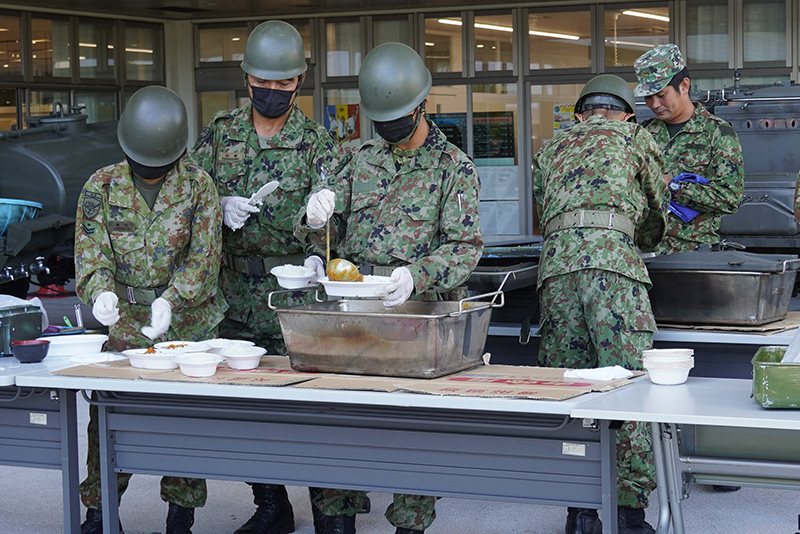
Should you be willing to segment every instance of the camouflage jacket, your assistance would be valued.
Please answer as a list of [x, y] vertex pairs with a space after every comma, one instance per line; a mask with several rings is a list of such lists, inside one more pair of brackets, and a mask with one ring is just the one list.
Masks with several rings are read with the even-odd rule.
[[[224, 299], [215, 298], [220, 261], [222, 220], [217, 193], [208, 175], [197, 167], [181, 162], [167, 176], [151, 211], [133, 183], [130, 168], [125, 161], [99, 170], [86, 182], [79, 198], [76, 221], [75, 258], [77, 295], [88, 305], [102, 292], [115, 290], [115, 281], [134, 288], [167, 287], [161, 296], [171, 304], [173, 309], [173, 327], [179, 332], [184, 317], [191, 322], [197, 321], [198, 314], [210, 324], [218, 324], [225, 309]], [[122, 318], [130, 305], [121, 298], [119, 305]], [[149, 305], [141, 316], [149, 318]]]
[[[650, 135], [638, 125], [594, 115], [555, 136], [534, 156], [532, 166], [533, 193], [543, 229], [556, 215], [582, 209], [608, 211], [625, 216], [633, 222], [636, 229], [636, 244], [654, 246], [663, 237], [669, 194], [663, 179], [662, 162], [659, 149]], [[635, 243], [621, 231], [593, 228], [571, 228], [557, 231], [545, 237], [539, 265], [539, 286], [549, 277], [585, 269], [600, 269], [619, 273], [646, 284], [650, 283], [646, 269], [635, 248]]]
[[[448, 141], [446, 137], [434, 124], [429, 122], [431, 131], [421, 148], [403, 151], [380, 139], [367, 141], [355, 152], [343, 170], [328, 186], [336, 193], [336, 222], [331, 224], [333, 257], [347, 258], [358, 265], [368, 264], [393, 267], [406, 266], [411, 271], [417, 296], [429, 291], [439, 293], [449, 291], [465, 281], [476, 266], [481, 255], [483, 244], [479, 221], [480, 182], [475, 167], [464, 153]], [[325, 232], [308, 228], [300, 219], [297, 225], [297, 235], [315, 245], [316, 251], [324, 256], [325, 246]]]
[[235, 196], [248, 197], [269, 181], [276, 180], [281, 184], [273, 193], [267, 196], [260, 212], [252, 214], [241, 229], [232, 232], [226, 225], [223, 229], [223, 251], [234, 255], [259, 257], [286, 255], [301, 252], [303, 247], [293, 234], [293, 221], [298, 211], [305, 212], [306, 195], [319, 180], [321, 167], [331, 170], [339, 166], [339, 149], [327, 131], [317, 123], [306, 117], [297, 107], [293, 108], [281, 133], [266, 140], [266, 148], [261, 148], [252, 120], [252, 106], [249, 104], [239, 109], [217, 113], [208, 126], [203, 129], [195, 146], [189, 155], [189, 159], [208, 172], [216, 184], [219, 196]]
[[744, 182], [744, 171], [741, 145], [733, 128], [725, 121], [709, 113], [699, 104], [695, 104], [695, 112], [679, 132], [671, 139], [664, 121], [656, 119], [644, 121], [643, 125], [653, 136], [660, 147], [664, 158], [666, 175], [675, 177], [684, 172], [695, 173], [709, 180], [710, 184], [698, 184], [683, 182], [681, 189], [673, 198], [677, 203], [696, 210], [701, 214], [686, 224], [673, 214], [668, 215], [667, 236], [657, 249], [658, 253], [674, 253], [694, 249], [701, 244], [711, 244], [719, 242], [718, 231], [722, 214], [734, 213], [738, 209], [743, 198]]

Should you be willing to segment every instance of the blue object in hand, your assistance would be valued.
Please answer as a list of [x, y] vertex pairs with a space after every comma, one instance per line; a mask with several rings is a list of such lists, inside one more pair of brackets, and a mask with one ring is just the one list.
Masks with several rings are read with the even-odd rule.
[[[681, 220], [685, 223], [687, 223], [694, 219], [694, 218], [701, 213], [697, 210], [679, 204], [672, 199], [669, 206], [669, 211], [676, 215]], [[709, 180], [699, 175], [692, 173], [682, 173], [673, 179], [673, 181], [680, 182], [686, 182], [704, 184], [708, 184]]]

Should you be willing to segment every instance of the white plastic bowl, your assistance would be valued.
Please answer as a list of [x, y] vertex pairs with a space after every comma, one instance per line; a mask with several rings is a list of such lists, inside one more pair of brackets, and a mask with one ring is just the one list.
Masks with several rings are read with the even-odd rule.
[[233, 369], [242, 370], [249, 370], [257, 368], [260, 362], [261, 356], [266, 353], [266, 349], [261, 347], [251, 346], [229, 347], [221, 350], [220, 355], [224, 357], [229, 367]]
[[48, 357], [71, 356], [86, 354], [92, 354], [101, 352], [103, 344], [107, 341], [108, 336], [104, 334], [75, 334], [71, 335], [49, 336], [37, 338], [38, 339], [50, 341], [48, 355]]
[[247, 346], [253, 346], [256, 344], [254, 342], [246, 340], [239, 340], [220, 338], [214, 338], [216, 339], [207, 340], [203, 341], [211, 347], [207, 352], [212, 352], [220, 355], [222, 350], [235, 344]]
[[372, 298], [383, 297], [383, 289], [390, 281], [390, 277], [386, 276], [366, 275], [362, 282], [346, 281], [330, 281], [327, 276], [319, 279], [324, 287], [327, 295], [337, 297], [349, 297]]
[[224, 359], [220, 355], [202, 352], [196, 353], [185, 353], [173, 356], [173, 361], [179, 365], [182, 374], [192, 377], [208, 377], [213, 376], [216, 372], [218, 364]]
[[170, 352], [168, 353], [158, 350], [154, 353], [147, 353], [148, 349], [128, 349], [121, 352], [128, 357], [132, 367], [148, 369], [173, 369], [178, 368], [178, 364], [173, 359], [174, 353]]
[[286, 289], [297, 289], [307, 287], [316, 273], [302, 266], [298, 266], [287, 264], [285, 265], [273, 267], [270, 271], [277, 279], [279, 285]]
[[688, 361], [658, 362], [646, 362], [644, 366], [654, 384], [665, 385], [675, 385], [684, 383], [688, 378], [689, 372], [694, 366], [694, 358], [690, 357]]
[[169, 353], [173, 355], [185, 353], [200, 352], [207, 352], [211, 347], [207, 343], [203, 342], [179, 341], [167, 341], [154, 344], [154, 348], [160, 351]]

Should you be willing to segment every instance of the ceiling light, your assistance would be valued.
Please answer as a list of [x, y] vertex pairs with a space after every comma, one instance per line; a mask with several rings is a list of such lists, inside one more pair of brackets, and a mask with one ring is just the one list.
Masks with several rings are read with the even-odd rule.
[[640, 11], [628, 10], [624, 10], [621, 14], [632, 16], [651, 19], [666, 22], [670, 21], [669, 17]]
[[433, 42], [424, 42], [425, 46], [431, 47], [435, 46], [435, 43]]
[[138, 53], [145, 53], [152, 54], [154, 50], [150, 49], [132, 48], [125, 48], [126, 53], [127, 52]]
[[622, 45], [632, 46], [646, 48], [653, 48], [657, 45], [652, 44], [642, 43], [628, 41], [610, 40], [608, 39], [604, 41], [609, 44]]
[[477, 44], [476, 47], [479, 48], [484, 48], [484, 45], [482, 44]]
[[462, 26], [462, 21], [457, 19], [438, 19], [437, 21], [442, 24], [453, 25], [458, 26]]
[[240, 37], [234, 37], [233, 36], [232, 41], [240, 41]]
[[79, 43], [79, 46], [82, 47], [97, 48], [97, 44], [95, 43]]
[[579, 40], [581, 36], [569, 34], [563, 34], [550, 32], [546, 32], [534, 30], [529, 30], [529, 35], [548, 37], [570, 40]]
[[513, 28], [511, 27], [496, 25], [480, 23], [474, 23], [474, 27], [477, 28], [493, 30], [507, 32], [513, 32]]

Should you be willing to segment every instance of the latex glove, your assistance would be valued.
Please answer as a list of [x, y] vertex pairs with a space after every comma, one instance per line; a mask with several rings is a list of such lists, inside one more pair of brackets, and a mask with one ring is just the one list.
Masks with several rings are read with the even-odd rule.
[[304, 267], [314, 272], [316, 274], [312, 280], [314, 283], [320, 278], [326, 276], [324, 265], [322, 260], [319, 256], [314, 255], [307, 257], [304, 263]]
[[414, 287], [414, 282], [410, 270], [406, 267], [398, 267], [391, 273], [390, 282], [383, 288], [384, 296], [383, 303], [386, 308], [394, 308], [404, 303], [409, 298], [413, 291]]
[[260, 212], [259, 208], [248, 203], [248, 198], [236, 196], [225, 196], [220, 198], [220, 203], [223, 213], [223, 218], [224, 224], [235, 231], [241, 228], [252, 213]]
[[110, 326], [117, 322], [119, 318], [118, 299], [117, 295], [114, 292], [106, 291], [99, 294], [95, 300], [92, 309], [92, 313], [97, 320], [104, 326]]
[[335, 205], [335, 193], [328, 189], [324, 189], [311, 195], [308, 202], [306, 211], [307, 221], [308, 225], [313, 228], [320, 228], [325, 225], [333, 213]]
[[143, 334], [152, 340], [154, 340], [167, 332], [171, 323], [172, 313], [170, 303], [166, 300], [159, 297], [151, 305], [151, 324], [148, 326], [144, 326], [141, 330]]

